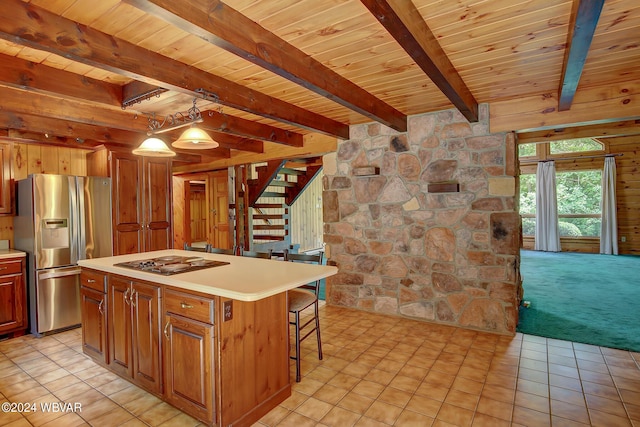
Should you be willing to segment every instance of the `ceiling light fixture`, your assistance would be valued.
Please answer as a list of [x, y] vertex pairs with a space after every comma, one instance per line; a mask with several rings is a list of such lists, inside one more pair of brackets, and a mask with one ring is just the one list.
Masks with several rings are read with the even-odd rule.
[[140, 155], [164, 157], [175, 156], [175, 153], [169, 149], [163, 141], [153, 136], [189, 126], [176, 141], [172, 143], [172, 147], [184, 149], [212, 149], [218, 147], [219, 143], [215, 141], [203, 130], [197, 127], [196, 124], [204, 122], [200, 111], [196, 105], [196, 98], [194, 98], [192, 107], [184, 114], [180, 112], [167, 116], [161, 121], [157, 120], [154, 113], [148, 118], [149, 122], [147, 134], [150, 138], [144, 141], [133, 153]]
[[171, 157], [176, 156], [176, 153], [169, 149], [165, 142], [158, 138], [154, 137], [149, 137], [137, 148], [131, 151], [133, 154], [142, 156], [153, 157]]

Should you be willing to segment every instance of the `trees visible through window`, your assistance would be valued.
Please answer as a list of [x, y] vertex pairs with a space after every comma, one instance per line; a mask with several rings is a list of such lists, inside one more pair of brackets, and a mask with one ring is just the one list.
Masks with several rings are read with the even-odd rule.
[[[600, 233], [601, 211], [600, 205], [601, 197], [601, 180], [602, 172], [598, 170], [587, 170], [583, 171], [557, 172], [556, 177], [557, 200], [560, 237], [599, 237]], [[535, 235], [535, 218], [536, 196], [535, 174], [520, 175], [520, 212], [523, 218], [523, 235]]]
[[579, 138], [577, 139], [555, 141], [549, 142], [550, 150], [550, 155], [559, 154], [583, 152], [596, 151], [603, 151], [603, 144], [591, 138]]
[[538, 144], [533, 144], [529, 143], [531, 144], [520, 144], [518, 147], [518, 154], [520, 158], [524, 157], [535, 156], [536, 154], [536, 145]]

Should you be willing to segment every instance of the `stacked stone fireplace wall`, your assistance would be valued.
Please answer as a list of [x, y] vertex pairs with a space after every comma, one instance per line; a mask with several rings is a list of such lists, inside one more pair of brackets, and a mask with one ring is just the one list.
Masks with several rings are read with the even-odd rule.
[[450, 110], [409, 117], [407, 133], [399, 133], [377, 123], [352, 125], [349, 140], [339, 142], [337, 151], [324, 158], [324, 237], [328, 262], [338, 267], [338, 274], [327, 279], [327, 300], [329, 304], [506, 334], [515, 334], [521, 284], [519, 272], [520, 220], [517, 210], [517, 153], [514, 136], [509, 133], [490, 134], [487, 105], [480, 105], [480, 122], [470, 124], [458, 111]]

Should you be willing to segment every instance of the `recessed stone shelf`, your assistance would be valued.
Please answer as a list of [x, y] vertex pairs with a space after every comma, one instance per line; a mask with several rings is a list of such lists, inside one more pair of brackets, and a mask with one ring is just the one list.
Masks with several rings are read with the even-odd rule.
[[450, 193], [459, 192], [460, 188], [459, 183], [455, 182], [449, 182], [445, 183], [434, 183], [428, 184], [427, 188], [429, 193]]

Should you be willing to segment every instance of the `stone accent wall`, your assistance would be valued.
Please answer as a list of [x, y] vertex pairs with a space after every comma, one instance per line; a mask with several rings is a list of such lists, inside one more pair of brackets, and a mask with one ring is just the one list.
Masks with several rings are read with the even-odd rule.
[[[324, 237], [328, 262], [338, 267], [339, 273], [327, 280], [327, 303], [336, 305], [506, 334], [514, 334], [517, 320], [521, 281], [519, 273], [520, 220], [517, 211], [517, 151], [513, 134], [489, 134], [488, 105], [480, 105], [480, 122], [470, 124], [456, 109], [409, 117], [407, 133], [398, 133], [378, 123], [351, 126], [350, 140], [339, 142], [337, 151], [324, 158]], [[458, 183], [460, 191], [447, 193], [428, 193], [428, 186], [435, 183]], [[377, 169], [371, 176], [356, 176], [364, 170]]]

